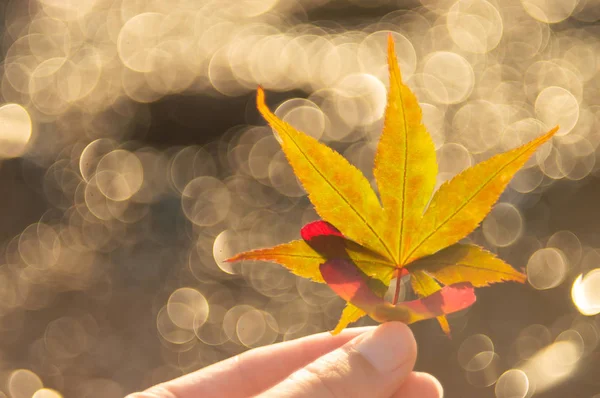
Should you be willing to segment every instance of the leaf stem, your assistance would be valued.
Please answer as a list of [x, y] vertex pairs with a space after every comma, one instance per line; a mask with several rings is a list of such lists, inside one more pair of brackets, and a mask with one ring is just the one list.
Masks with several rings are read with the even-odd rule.
[[396, 305], [399, 299], [400, 288], [401, 284], [401, 277], [397, 277], [399, 278], [396, 278], [396, 282], [395, 291], [392, 304], [395, 305]]

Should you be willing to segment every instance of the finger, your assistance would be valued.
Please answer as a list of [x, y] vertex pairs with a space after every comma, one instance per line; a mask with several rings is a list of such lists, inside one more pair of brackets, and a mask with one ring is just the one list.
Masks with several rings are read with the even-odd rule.
[[391, 398], [443, 398], [443, 389], [439, 381], [433, 376], [427, 373], [419, 372], [411, 372], [406, 378], [398, 390], [393, 394]]
[[321, 357], [293, 374], [259, 397], [264, 398], [316, 398], [389, 397], [399, 389], [405, 379], [411, 372], [416, 359], [416, 343], [413, 335], [408, 326], [399, 322], [387, 322], [371, 332], [365, 333], [339, 348]]
[[217, 397], [239, 398], [255, 395], [279, 382], [291, 373], [313, 361], [319, 357], [343, 345], [361, 334], [374, 329], [373, 327], [362, 327], [358, 328], [348, 328], [333, 337], [330, 333], [321, 333], [302, 338], [255, 349], [246, 352], [238, 356], [228, 359], [152, 388], [142, 393], [131, 394], [126, 398], [184, 398], [201, 396], [206, 398]]

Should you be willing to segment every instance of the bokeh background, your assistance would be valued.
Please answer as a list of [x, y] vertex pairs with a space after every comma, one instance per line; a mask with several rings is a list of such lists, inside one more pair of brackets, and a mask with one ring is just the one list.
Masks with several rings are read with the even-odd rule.
[[[472, 164], [530, 140], [558, 123], [561, 131], [519, 172], [485, 222], [469, 237], [528, 274], [528, 285], [504, 284], [478, 290], [478, 302], [466, 312], [449, 317], [454, 337], [447, 339], [433, 320], [413, 325], [420, 351], [417, 369], [431, 372], [443, 382], [448, 397], [600, 397], [599, 361], [600, 295], [599, 128], [600, 108], [600, 1], [588, 0], [6, 0], [0, 4], [1, 37], [0, 104], [0, 397], [25, 398], [117, 398], [256, 347], [332, 329], [344, 305], [327, 287], [296, 278], [280, 266], [267, 263], [227, 264], [222, 260], [242, 250], [273, 245], [299, 237], [299, 227], [317, 218], [271, 132], [256, 112], [254, 94], [258, 83], [267, 90], [268, 102], [280, 117], [336, 149], [372, 179], [373, 154], [381, 129], [387, 82], [385, 51], [387, 33], [392, 31], [404, 78], [418, 96], [437, 149], [441, 183]], [[414, 297], [407, 287], [402, 296]]]

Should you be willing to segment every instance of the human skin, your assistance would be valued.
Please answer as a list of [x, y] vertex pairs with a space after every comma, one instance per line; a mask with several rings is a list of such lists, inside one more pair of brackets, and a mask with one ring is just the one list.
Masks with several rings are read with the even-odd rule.
[[345, 398], [362, 397], [385, 398], [440, 398], [444, 393], [439, 382], [431, 375], [413, 370], [417, 354], [417, 347], [413, 334], [407, 325], [399, 322], [389, 322], [376, 327], [350, 328], [335, 336], [323, 333], [252, 350], [181, 377], [150, 388], [146, 391], [132, 394], [125, 398], [211, 398], [215, 397], [236, 398], [254, 397], [265, 398]]

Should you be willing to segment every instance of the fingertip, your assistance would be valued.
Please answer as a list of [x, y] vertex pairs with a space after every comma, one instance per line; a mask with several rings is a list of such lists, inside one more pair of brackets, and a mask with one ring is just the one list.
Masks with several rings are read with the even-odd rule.
[[411, 372], [407, 377], [401, 387], [392, 396], [392, 398], [443, 398], [443, 388], [440, 382], [433, 375], [422, 372]]
[[417, 345], [413, 333], [407, 325], [401, 322], [388, 322], [379, 326], [372, 332], [359, 337], [357, 342], [354, 348], [381, 373], [387, 373], [402, 369], [407, 372], [411, 371], [416, 361], [417, 351]]

